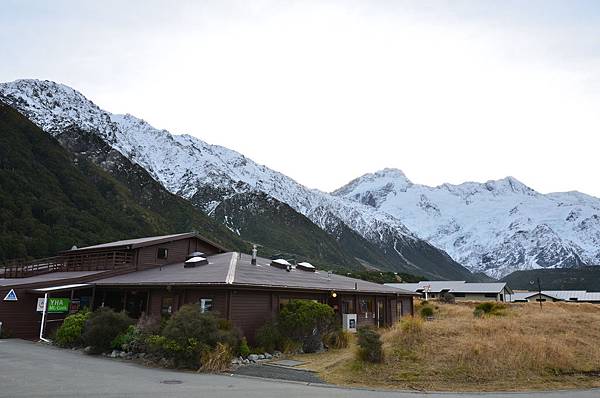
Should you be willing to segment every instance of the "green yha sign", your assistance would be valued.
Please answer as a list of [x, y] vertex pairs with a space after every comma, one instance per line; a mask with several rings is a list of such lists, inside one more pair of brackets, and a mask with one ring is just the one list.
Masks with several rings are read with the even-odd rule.
[[70, 299], [66, 298], [48, 298], [48, 302], [47, 311], [49, 313], [55, 313], [68, 312], [69, 310]]

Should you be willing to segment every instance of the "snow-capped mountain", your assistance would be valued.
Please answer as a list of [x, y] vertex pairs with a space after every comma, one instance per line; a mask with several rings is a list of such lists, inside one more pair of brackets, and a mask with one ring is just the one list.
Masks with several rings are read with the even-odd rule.
[[367, 205], [381, 212], [389, 214], [402, 221], [411, 231], [449, 253], [453, 258], [474, 272], [483, 272], [494, 277], [502, 277], [516, 270], [571, 267], [585, 264], [600, 265], [600, 199], [576, 192], [540, 194], [512, 177], [483, 183], [469, 182], [458, 185], [444, 184], [436, 187], [414, 184], [400, 170], [386, 169], [375, 173], [364, 175], [334, 192], [335, 196]]
[[101, 109], [72, 88], [49, 81], [21, 80], [13, 82], [0, 84], [0, 99], [17, 109], [45, 131], [60, 139], [61, 135], [73, 128], [98, 136], [116, 150], [145, 169], [159, 182], [170, 191], [190, 200], [209, 214], [225, 199], [244, 192], [262, 192], [290, 206], [339, 240], [345, 240], [345, 236], [335, 236], [347, 227], [378, 247], [404, 271], [443, 277], [465, 278], [469, 273], [445, 253], [417, 237], [401, 222], [394, 216], [358, 202], [315, 190], [308, 189], [285, 175], [258, 164], [234, 151], [223, 147], [209, 144], [189, 135], [174, 135], [167, 131], [154, 128], [144, 121], [130, 115], [115, 115]]

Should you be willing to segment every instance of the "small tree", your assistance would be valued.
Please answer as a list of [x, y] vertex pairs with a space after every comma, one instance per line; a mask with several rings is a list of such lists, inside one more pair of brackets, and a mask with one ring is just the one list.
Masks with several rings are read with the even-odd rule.
[[333, 309], [328, 305], [306, 300], [292, 300], [282, 308], [278, 316], [277, 324], [282, 336], [283, 335], [301, 343], [304, 352], [313, 352], [317, 351], [323, 347], [323, 336], [330, 332], [335, 321], [335, 317]]
[[374, 329], [367, 327], [362, 327], [357, 330], [357, 342], [359, 346], [358, 353], [358, 357], [360, 360], [374, 363], [378, 363], [383, 362], [383, 356], [382, 343], [379, 334]]

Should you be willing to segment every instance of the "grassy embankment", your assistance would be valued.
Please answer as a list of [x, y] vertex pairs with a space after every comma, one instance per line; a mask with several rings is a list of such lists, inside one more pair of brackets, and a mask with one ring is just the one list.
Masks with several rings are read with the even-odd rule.
[[510, 304], [501, 316], [473, 317], [473, 304], [436, 304], [435, 320], [425, 322], [419, 319], [408, 319], [382, 332], [386, 361], [381, 364], [365, 364], [355, 359], [356, 343], [344, 350], [332, 350], [322, 354], [300, 355], [297, 359], [308, 361], [306, 367], [317, 371], [325, 381], [335, 384], [397, 389], [483, 391], [600, 387], [600, 305], [568, 303], [545, 303], [542, 312], [537, 304]]

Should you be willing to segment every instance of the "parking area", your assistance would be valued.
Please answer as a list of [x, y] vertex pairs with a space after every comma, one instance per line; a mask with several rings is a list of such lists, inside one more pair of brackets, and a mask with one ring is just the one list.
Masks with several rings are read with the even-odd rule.
[[[445, 398], [470, 398], [479, 397], [483, 394], [423, 394], [416, 392], [390, 392], [347, 389], [303, 382], [294, 382], [238, 376], [203, 374], [145, 367], [131, 362], [85, 355], [78, 351], [67, 350], [21, 340], [0, 340], [0, 397], [90, 397], [94, 398], [127, 397], [200, 397], [289, 398], [323, 397], [356, 398], [360, 397], [375, 398], [393, 397], [400, 398], [412, 398], [423, 396]], [[598, 390], [587, 391], [546, 393], [496, 394], [484, 394], [488, 398], [520, 397], [543, 398], [597, 398], [600, 394]]]

